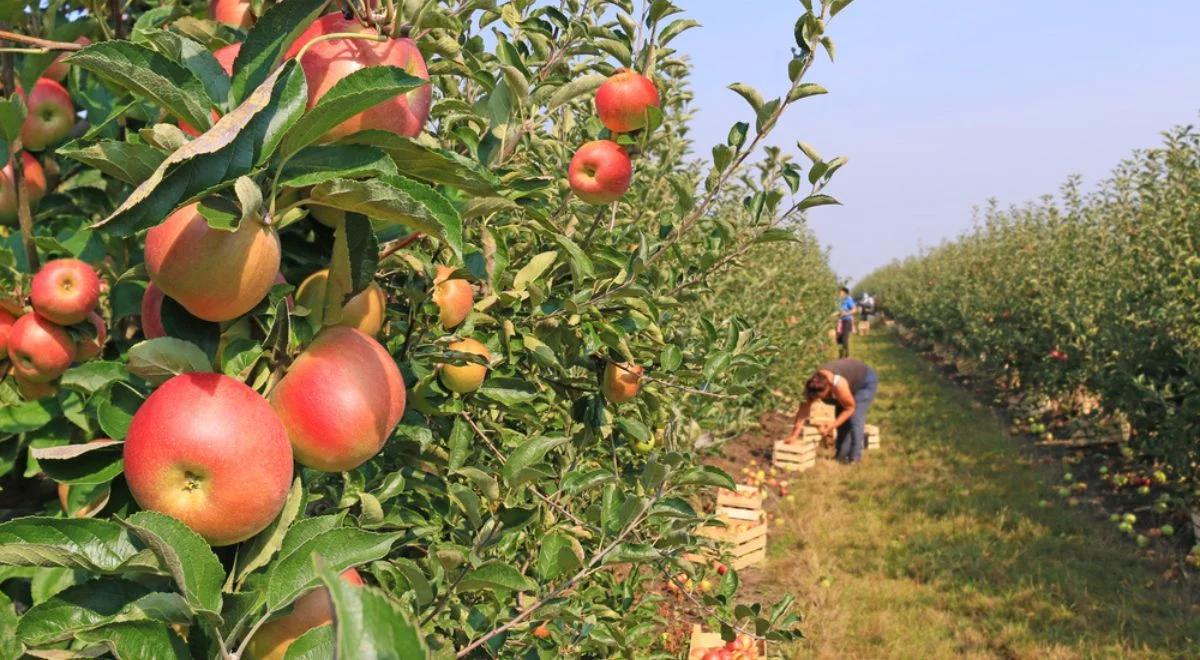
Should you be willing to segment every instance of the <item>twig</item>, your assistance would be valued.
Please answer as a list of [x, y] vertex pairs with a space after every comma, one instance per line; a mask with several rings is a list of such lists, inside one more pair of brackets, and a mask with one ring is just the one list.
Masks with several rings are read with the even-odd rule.
[[407, 247], [424, 236], [421, 232], [413, 232], [407, 236], [392, 243], [386, 249], [380, 253], [379, 258], [381, 261], [386, 258]]
[[74, 51], [81, 50], [84, 46], [80, 44], [72, 42], [62, 42], [43, 39], [5, 30], [0, 30], [0, 40], [7, 40], [27, 44], [48, 50], [61, 51]]

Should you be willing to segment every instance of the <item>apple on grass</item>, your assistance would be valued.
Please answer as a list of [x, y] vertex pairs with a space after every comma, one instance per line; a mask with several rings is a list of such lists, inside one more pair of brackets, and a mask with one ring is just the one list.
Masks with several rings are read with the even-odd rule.
[[21, 131], [21, 140], [24, 147], [32, 151], [40, 151], [59, 144], [70, 134], [76, 122], [75, 108], [69, 92], [57, 81], [43, 77], [36, 81], [31, 92], [26, 96], [27, 113]]
[[623, 363], [617, 363], [609, 362], [605, 368], [601, 390], [605, 398], [611, 403], [618, 404], [626, 402], [632, 399], [638, 394], [644, 369], [640, 366]]
[[250, 311], [268, 294], [279, 272], [281, 253], [279, 238], [274, 229], [259, 218], [247, 218], [233, 232], [211, 228], [194, 203], [177, 210], [146, 233], [145, 251], [147, 272], [155, 285], [193, 315], [203, 320], [218, 322], [232, 320]]
[[648, 124], [649, 107], [660, 107], [660, 100], [657, 88], [646, 76], [628, 69], [621, 69], [599, 86], [595, 96], [595, 105], [601, 122], [613, 133], [625, 133], [643, 128]]
[[34, 311], [49, 320], [60, 325], [72, 325], [84, 321], [94, 310], [99, 300], [100, 282], [98, 275], [90, 265], [78, 259], [65, 258], [50, 261], [43, 265], [33, 279], [30, 298]]
[[270, 402], [286, 430], [298, 462], [308, 467], [329, 472], [347, 471], [359, 466], [379, 452], [403, 415], [406, 401], [406, 390], [402, 376], [394, 360], [379, 342], [355, 328], [337, 326], [324, 329], [292, 364], [270, 394]]
[[608, 140], [597, 140], [586, 143], [579, 148], [570, 162], [568, 180], [575, 195], [585, 202], [598, 205], [609, 204], [621, 198], [629, 188], [632, 176], [632, 166], [629, 156], [623, 148], [615, 142]]
[[[24, 195], [28, 200], [31, 212], [36, 210], [38, 204], [46, 193], [47, 185], [44, 171], [37, 159], [28, 153], [23, 151], [21, 156], [23, 176], [22, 190]], [[7, 163], [0, 172], [0, 225], [16, 225], [18, 218], [18, 201], [15, 193], [13, 165], [11, 157]]]
[[[409, 38], [387, 38], [383, 41], [343, 38], [336, 38], [309, 44], [319, 36], [338, 33], [376, 34], [374, 30], [336, 12], [321, 17], [300, 35], [285, 54], [285, 58], [293, 58], [305, 49], [300, 61], [307, 83], [309, 109], [347, 75], [367, 67], [385, 65], [397, 67], [417, 78], [428, 80], [429, 76], [425, 61], [415, 43]], [[419, 135], [429, 117], [432, 95], [431, 85], [425, 84], [365, 110], [329, 130], [323, 139], [331, 141], [365, 129], [377, 129], [408, 137]]]
[[8, 355], [16, 375], [30, 383], [46, 383], [59, 377], [76, 358], [77, 346], [66, 329], [44, 318], [36, 313], [29, 313], [17, 319], [10, 330], [8, 340]]
[[[476, 391], [482, 384], [486, 377], [488, 367], [484, 365], [475, 363], [467, 363], [462, 365], [440, 364], [439, 368], [441, 380], [444, 386], [453, 392], [464, 394]], [[472, 338], [467, 338], [447, 345], [449, 350], [472, 354], [480, 356], [486, 361], [490, 362], [492, 356], [486, 345]]]
[[[365, 289], [352, 297], [343, 305], [340, 319], [336, 325], [355, 328], [371, 336], [377, 336], [384, 323], [386, 311], [386, 297], [382, 288], [376, 282], [371, 282]], [[301, 283], [296, 292], [296, 298], [302, 306], [309, 310], [308, 320], [316, 327], [321, 327], [324, 315], [326, 290], [329, 276], [329, 269], [322, 269], [309, 276]]]
[[213, 373], [184, 373], [167, 380], [145, 400], [133, 416], [123, 450], [125, 477], [134, 500], [142, 507], [177, 518], [214, 546], [230, 545], [254, 536], [274, 520], [285, 503], [293, 476], [293, 456], [285, 428], [267, 401], [248, 386], [227, 376]]
[[432, 300], [439, 308], [439, 319], [444, 329], [450, 330], [462, 323], [470, 313], [473, 305], [473, 292], [469, 283], [465, 279], [449, 277], [455, 272], [451, 266], [437, 265], [436, 270]]
[[[295, 600], [289, 613], [264, 623], [251, 639], [247, 647], [249, 657], [253, 660], [284, 660], [287, 650], [296, 639], [309, 630], [332, 622], [333, 614], [332, 602], [327, 588], [322, 586], [307, 592]], [[343, 572], [340, 576], [343, 581], [356, 586], [363, 586], [363, 581], [360, 574], [352, 568]]]

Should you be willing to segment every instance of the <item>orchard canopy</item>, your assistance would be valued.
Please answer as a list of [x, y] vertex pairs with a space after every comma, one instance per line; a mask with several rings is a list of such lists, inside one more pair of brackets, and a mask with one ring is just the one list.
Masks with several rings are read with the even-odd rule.
[[[830, 30], [851, 0], [795, 1], [789, 58], [754, 64], [775, 72], [772, 90], [727, 81], [745, 103], [720, 144], [694, 144], [689, 133], [691, 65], [674, 40], [699, 24], [669, 0], [288, 0], [5, 1], [0, 8], [0, 144], [0, 539], [0, 657], [75, 658], [667, 657], [685, 652], [684, 620], [721, 633], [724, 657], [756, 657], [763, 643], [796, 639], [798, 615], [789, 596], [764, 602], [739, 597], [739, 572], [716, 560], [720, 549], [696, 530], [711, 519], [713, 493], [735, 482], [702, 456], [750, 425], [759, 411], [800, 393], [795, 371], [822, 360], [835, 278], [804, 221], [810, 210], [837, 202], [823, 190], [847, 160], [818, 153], [819, 134], [783, 150], [767, 137], [824, 88], [809, 77], [836, 56]], [[660, 588], [694, 581], [702, 587], [668, 602]]]

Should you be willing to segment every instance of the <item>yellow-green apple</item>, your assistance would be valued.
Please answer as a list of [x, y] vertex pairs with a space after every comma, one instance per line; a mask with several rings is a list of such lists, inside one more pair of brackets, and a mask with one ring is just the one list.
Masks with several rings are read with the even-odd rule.
[[602, 393], [609, 402], [617, 404], [626, 402], [634, 398], [639, 393], [642, 375], [644, 370], [641, 366], [624, 363], [619, 364], [610, 362], [606, 366], [603, 377]]
[[611, 203], [621, 198], [629, 187], [632, 175], [632, 166], [628, 155], [622, 147], [615, 142], [608, 140], [597, 140], [586, 143], [579, 148], [570, 162], [568, 179], [573, 192], [584, 202], [600, 205]]
[[8, 340], [13, 324], [17, 321], [17, 316], [4, 309], [0, 309], [0, 359], [4, 359], [7, 355]]
[[43, 265], [33, 279], [30, 298], [34, 310], [44, 318], [60, 325], [72, 325], [84, 321], [97, 305], [100, 293], [100, 280], [95, 270], [88, 263], [72, 258], [62, 258], [49, 261]]
[[39, 78], [35, 83], [31, 92], [26, 96], [27, 112], [21, 131], [21, 140], [24, 147], [32, 151], [39, 151], [58, 144], [69, 135], [76, 122], [75, 109], [69, 93], [60, 83], [48, 78]]
[[132, 418], [123, 450], [125, 476], [132, 496], [141, 507], [177, 518], [216, 547], [248, 540], [272, 522], [284, 505], [293, 477], [292, 450], [282, 423], [266, 400], [248, 386], [230, 377], [213, 373], [184, 373], [167, 380], [144, 401]]
[[654, 84], [644, 75], [628, 69], [621, 69], [601, 84], [596, 93], [595, 104], [601, 122], [613, 133], [623, 133], [641, 129], [647, 124], [649, 107], [660, 107], [660, 101], [658, 91]]
[[433, 301], [439, 308], [439, 314], [441, 323], [444, 329], [449, 330], [461, 324], [468, 316], [473, 305], [473, 292], [468, 281], [460, 278], [449, 278], [454, 271], [452, 267], [441, 265], [437, 265], [434, 283]]
[[209, 7], [209, 16], [214, 20], [228, 26], [247, 30], [253, 25], [255, 18], [251, 10], [251, 0], [210, 0]]
[[147, 231], [145, 246], [146, 267], [151, 280], [168, 296], [178, 302], [190, 313], [200, 319], [217, 322], [232, 320], [250, 311], [268, 294], [279, 271], [281, 253], [279, 238], [274, 229], [259, 218], [246, 218], [233, 232], [212, 228], [198, 211], [198, 205], [194, 203], [176, 210], [161, 223]]
[[58, 390], [57, 383], [53, 381], [41, 383], [32, 382], [25, 379], [14, 372], [14, 380], [22, 397], [28, 401], [35, 401], [55, 395]]
[[[300, 596], [294, 603], [290, 612], [283, 616], [268, 621], [252, 636], [247, 648], [250, 660], [283, 660], [287, 650], [296, 638], [311, 629], [328, 624], [332, 621], [332, 605], [328, 590], [324, 587], [319, 587]], [[342, 573], [340, 577], [344, 582], [360, 587], [364, 582], [358, 572], [352, 568]]]
[[[69, 73], [70, 65], [63, 61], [68, 53], [61, 53], [44, 69], [41, 76], [61, 83]], [[92, 41], [86, 36], [80, 36], [73, 42], [83, 45], [88, 45]]]
[[93, 312], [88, 316], [87, 320], [93, 327], [95, 331], [95, 337], [91, 339], [78, 342], [77, 347], [77, 360], [81, 362], [93, 359], [101, 354], [107, 337], [107, 327], [105, 321], [97, 312]]
[[44, 383], [58, 378], [70, 365], [75, 358], [77, 349], [75, 343], [66, 329], [42, 317], [35, 312], [19, 317], [10, 330], [8, 341], [8, 355], [13, 364], [13, 372], [26, 380], [35, 383]]
[[[44, 171], [39, 162], [32, 156], [26, 152], [22, 152], [23, 176], [22, 192], [28, 200], [31, 212], [36, 210], [38, 204], [45, 194], [47, 186]], [[18, 211], [18, 206], [13, 179], [12, 161], [10, 157], [8, 162], [0, 172], [0, 225], [17, 225]]]
[[406, 394], [403, 378], [394, 360], [379, 342], [356, 328], [336, 326], [323, 329], [292, 364], [270, 394], [270, 402], [285, 427], [298, 462], [308, 467], [329, 472], [352, 470], [375, 455], [380, 451], [404, 413]]
[[[440, 364], [440, 374], [442, 382], [447, 388], [454, 392], [463, 394], [475, 391], [481, 386], [486, 377], [488, 367], [481, 364], [467, 363], [462, 365]], [[492, 355], [486, 345], [472, 338], [467, 338], [447, 345], [450, 350], [482, 356], [489, 363]]]
[[163, 291], [152, 282], [148, 282], [140, 305], [140, 322], [144, 337], [150, 339], [166, 336], [162, 320], [162, 307], [164, 296]]
[[[383, 325], [386, 311], [386, 297], [381, 287], [376, 282], [371, 282], [368, 287], [351, 298], [343, 305], [341, 318], [336, 325], [355, 328], [371, 336], [377, 336]], [[323, 269], [312, 274], [301, 283], [296, 292], [296, 297], [300, 304], [310, 310], [309, 318], [316, 327], [321, 327], [324, 311], [324, 303], [329, 273], [329, 269]]]
[[[415, 43], [409, 38], [387, 38], [383, 41], [343, 38], [336, 38], [314, 43], [304, 51], [300, 61], [307, 83], [309, 109], [337, 83], [351, 73], [370, 66], [388, 65], [400, 68], [412, 76], [428, 80], [429, 76], [424, 59]], [[420, 133], [429, 115], [432, 95], [431, 87], [426, 84], [367, 109], [328, 131], [323, 139], [332, 140], [366, 129], [378, 129], [413, 138]], [[359, 33], [377, 35], [375, 31], [352, 19], [346, 19], [340, 11], [319, 18], [295, 40], [285, 55], [289, 58], [295, 56], [317, 37], [337, 33]]]

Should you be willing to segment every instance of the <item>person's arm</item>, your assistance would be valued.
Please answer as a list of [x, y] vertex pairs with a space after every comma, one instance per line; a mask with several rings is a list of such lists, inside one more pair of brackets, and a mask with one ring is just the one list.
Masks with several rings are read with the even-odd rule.
[[806, 400], [799, 406], [794, 419], [793, 428], [787, 439], [789, 442], [799, 438], [803, 427], [810, 415], [812, 401]]
[[840, 378], [838, 383], [834, 386], [834, 393], [841, 411], [833, 422], [821, 425], [819, 429], [822, 435], [827, 435], [850, 419], [856, 411], [856, 402], [848, 384], [844, 378]]

